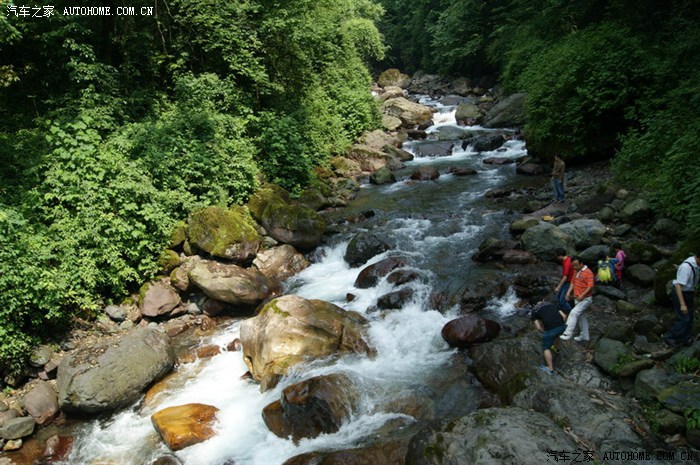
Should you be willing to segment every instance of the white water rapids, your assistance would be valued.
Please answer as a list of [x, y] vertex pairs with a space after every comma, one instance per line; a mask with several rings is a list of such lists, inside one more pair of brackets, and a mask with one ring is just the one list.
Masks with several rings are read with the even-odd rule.
[[[452, 200], [464, 215], [442, 221], [398, 213], [382, 224], [381, 228], [396, 248], [373, 258], [368, 264], [398, 253], [413, 259], [421, 279], [405, 285], [414, 288], [413, 298], [400, 309], [383, 313], [366, 313], [379, 297], [398, 288], [382, 279], [373, 289], [355, 289], [353, 284], [361, 268], [349, 268], [343, 257], [352, 230], [335, 243], [325, 247], [323, 258], [286, 283], [287, 292], [307, 298], [325, 300], [366, 315], [370, 321], [369, 342], [378, 352], [375, 358], [347, 356], [332, 364], [316, 363], [296, 369], [273, 390], [261, 394], [257, 383], [239, 378], [247, 369], [242, 359], [242, 352], [223, 352], [211, 358], [180, 366], [169, 388], [161, 393], [146, 407], [135, 406], [106, 419], [93, 420], [79, 430], [68, 463], [72, 465], [116, 464], [123, 465], [141, 465], [170, 452], [160, 439], [149, 418], [153, 413], [166, 407], [195, 403], [212, 405], [220, 409], [215, 438], [174, 453], [185, 465], [280, 465], [289, 458], [306, 452], [356, 447], [372, 432], [394, 419], [413, 420], [405, 415], [383, 411], [382, 405], [384, 401], [421, 386], [429, 378], [436, 375], [454, 353], [440, 336], [441, 328], [457, 313], [457, 309], [441, 313], [430, 309], [429, 300], [434, 285], [442, 276], [457, 273], [447, 263], [431, 268], [425, 264], [427, 257], [468, 257], [488, 232], [485, 218], [498, 212], [470, 212], [470, 203], [509, 177], [513, 170], [513, 166], [486, 168], [480, 162], [487, 156], [519, 157], [526, 153], [522, 142], [508, 141], [501, 152], [476, 153], [460, 146], [448, 157], [420, 158], [406, 164], [409, 168], [429, 163], [441, 168], [451, 164], [479, 167], [480, 184], [470, 189], [461, 186]], [[360, 409], [337, 433], [324, 435], [295, 444], [291, 440], [278, 438], [267, 429], [261, 417], [262, 408], [279, 398], [283, 387], [309, 377], [334, 372], [342, 372], [381, 388], [364, 391]], [[400, 182], [387, 186], [365, 186], [377, 196], [385, 196], [400, 203], [403, 195], [410, 200], [412, 189], [425, 189], [428, 182], [418, 187], [409, 183]], [[238, 336], [240, 321], [218, 329], [216, 335], [201, 343], [224, 346]], [[493, 301], [490, 308], [506, 316], [514, 312], [515, 295], [510, 293], [500, 300]], [[437, 126], [454, 125], [454, 107], [442, 107], [435, 119]], [[432, 190], [449, 189], [452, 183], [463, 182], [450, 175], [445, 175], [429, 185]], [[355, 294], [354, 300], [347, 302], [346, 293]]]

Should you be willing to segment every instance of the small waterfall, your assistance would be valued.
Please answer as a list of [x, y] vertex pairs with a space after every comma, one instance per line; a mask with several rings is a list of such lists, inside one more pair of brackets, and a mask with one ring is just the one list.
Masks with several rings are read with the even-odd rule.
[[[376, 350], [376, 358], [346, 356], [331, 364], [321, 361], [297, 368], [274, 389], [261, 394], [257, 384], [239, 378], [247, 370], [240, 352], [227, 352], [180, 367], [165, 390], [143, 406], [136, 405], [109, 418], [88, 422], [77, 434], [72, 454], [67, 463], [71, 465], [87, 465], [102, 461], [124, 465], [141, 465], [169, 451], [151, 425], [150, 415], [165, 407], [197, 402], [215, 406], [220, 409], [216, 437], [175, 453], [187, 465], [279, 465], [289, 458], [310, 451], [355, 447], [379, 428], [394, 420], [413, 421], [411, 417], [385, 410], [385, 402], [412, 390], [418, 390], [436, 376], [454, 354], [440, 335], [442, 327], [457, 314], [457, 309], [437, 311], [431, 308], [431, 294], [437, 291], [455, 289], [478, 273], [470, 258], [484, 237], [503, 235], [504, 214], [483, 203], [483, 192], [509, 180], [514, 166], [484, 167], [483, 158], [490, 156], [516, 158], [526, 154], [522, 141], [508, 141], [499, 152], [476, 152], [458, 143], [446, 157], [418, 157], [398, 173], [399, 177], [424, 164], [429, 164], [444, 172], [449, 166], [474, 167], [480, 174], [468, 180], [444, 173], [436, 182], [413, 183], [401, 182], [387, 186], [364, 186], [355, 201], [340, 214], [348, 215], [370, 209], [377, 213], [373, 220], [361, 225], [394, 245], [392, 250], [374, 257], [363, 267], [351, 268], [343, 258], [349, 239], [360, 229], [359, 225], [342, 223], [341, 232], [318, 254], [322, 258], [286, 283], [286, 292], [307, 298], [326, 300], [344, 308], [364, 314], [370, 321], [369, 342]], [[261, 414], [262, 408], [279, 398], [284, 387], [309, 377], [331, 373], [344, 373], [366, 386], [359, 407], [337, 432], [294, 443], [276, 436], [265, 426]], [[370, 311], [380, 296], [399, 289], [384, 279], [370, 289], [356, 289], [354, 283], [359, 271], [366, 266], [393, 255], [407, 257], [410, 269], [418, 273], [419, 279], [403, 285], [413, 290], [412, 297], [400, 309], [383, 312]], [[239, 335], [240, 321], [235, 321], [202, 343], [224, 346]], [[515, 312], [515, 294], [511, 291], [502, 298], [489, 303], [489, 309], [505, 318]], [[434, 118], [435, 126], [428, 129], [429, 134], [442, 126], [455, 125], [454, 107], [435, 105], [440, 111]], [[405, 147], [411, 152], [418, 142], [410, 142]], [[485, 131], [478, 127], [463, 129]], [[348, 302], [347, 293], [355, 297]]]

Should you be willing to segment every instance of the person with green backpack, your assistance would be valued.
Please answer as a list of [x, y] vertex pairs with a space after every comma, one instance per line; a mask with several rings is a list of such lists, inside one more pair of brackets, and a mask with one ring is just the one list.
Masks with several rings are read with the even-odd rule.
[[601, 252], [598, 257], [596, 280], [600, 284], [605, 284], [614, 285], [616, 281], [615, 265], [618, 263], [618, 259], [609, 257], [607, 254]]

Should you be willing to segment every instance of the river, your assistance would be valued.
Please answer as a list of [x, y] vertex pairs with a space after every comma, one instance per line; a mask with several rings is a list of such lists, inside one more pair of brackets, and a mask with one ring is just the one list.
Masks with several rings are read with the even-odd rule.
[[[497, 152], [475, 152], [456, 143], [451, 155], [439, 157], [417, 157], [396, 174], [399, 182], [384, 186], [363, 185], [356, 199], [346, 208], [327, 216], [338, 233], [328, 238], [311, 266], [285, 283], [285, 291], [308, 298], [325, 300], [366, 315], [370, 321], [369, 337], [378, 354], [373, 359], [349, 355], [332, 364], [316, 363], [298, 369], [271, 391], [260, 393], [257, 383], [239, 378], [247, 371], [240, 352], [228, 352], [180, 366], [168, 383], [168, 388], [145, 406], [138, 404], [114, 415], [85, 423], [74, 432], [75, 443], [67, 464], [100, 464], [141, 465], [170, 452], [162, 442], [151, 424], [150, 415], [165, 407], [197, 402], [216, 406], [220, 410], [215, 438], [174, 453], [185, 465], [279, 465], [292, 456], [315, 450], [350, 448], [363, 443], [367, 437], [387, 424], [412, 424], [414, 418], [400, 413], [392, 413], [382, 407], [390, 401], [417, 393], [429, 397], [429, 386], [456, 354], [440, 337], [442, 326], [459, 313], [457, 309], [431, 309], [431, 294], [452, 295], [481, 272], [470, 258], [487, 237], [507, 237], [510, 214], [483, 196], [488, 189], [516, 185], [520, 182], [514, 175], [514, 165], [486, 166], [481, 161], [490, 156], [517, 158], [527, 153], [523, 142], [510, 140]], [[269, 432], [262, 419], [261, 411], [268, 404], [279, 398], [282, 388], [312, 375], [342, 371], [365, 384], [360, 408], [338, 432], [303, 441], [296, 445]], [[353, 284], [361, 268], [350, 268], [343, 258], [348, 242], [359, 231], [371, 231], [394, 246], [391, 250], [373, 258], [370, 264], [392, 255], [404, 255], [421, 278], [405, 285], [413, 288], [413, 297], [399, 309], [385, 312], [370, 311], [379, 297], [397, 288], [383, 280], [371, 289], [355, 289]], [[445, 126], [455, 126], [454, 108], [423, 96], [422, 101], [439, 109], [429, 133], [433, 134]], [[201, 343], [224, 345], [238, 336], [240, 321], [231, 321]], [[491, 303], [492, 312], [504, 319], [514, 312], [515, 295], [511, 293]], [[412, 171], [425, 164], [437, 168], [442, 174], [436, 181], [407, 181]], [[462, 177], [445, 174], [449, 167], [473, 167], [478, 175]], [[420, 153], [421, 141], [405, 143], [404, 148], [413, 153]], [[362, 221], [345, 221], [369, 210], [374, 214]], [[354, 300], [347, 302], [347, 293], [355, 294]], [[482, 131], [478, 126], [467, 130]]]

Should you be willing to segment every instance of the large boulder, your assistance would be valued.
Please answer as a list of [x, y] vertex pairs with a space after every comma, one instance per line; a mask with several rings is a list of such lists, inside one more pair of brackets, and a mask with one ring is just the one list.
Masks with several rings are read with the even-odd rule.
[[19, 439], [31, 435], [34, 431], [36, 424], [35, 420], [30, 416], [28, 417], [16, 417], [7, 421], [0, 426], [0, 439], [2, 439], [10, 441]]
[[418, 143], [412, 148], [417, 157], [442, 157], [451, 155], [454, 147], [454, 142], [450, 141], [439, 141], [430, 140]]
[[561, 230], [572, 238], [577, 249], [585, 249], [585, 248], [600, 244], [603, 237], [606, 232], [606, 228], [599, 220], [593, 219], [579, 219], [558, 226]]
[[361, 289], [365, 289], [373, 287], [378, 283], [380, 278], [386, 276], [393, 271], [399, 268], [405, 267], [407, 264], [407, 260], [403, 257], [388, 257], [363, 269], [358, 275], [354, 284], [354, 287]]
[[321, 300], [308, 300], [298, 296], [287, 295], [267, 303], [256, 317], [243, 321], [240, 329], [244, 360], [254, 379], [260, 382], [263, 391], [274, 387], [282, 376], [293, 366], [307, 360], [312, 360], [340, 353], [351, 353], [370, 354], [371, 350], [364, 338], [363, 327], [366, 321], [362, 316]]
[[359, 232], [349, 242], [344, 255], [344, 259], [350, 266], [355, 267], [359, 266], [365, 263], [374, 256], [391, 249], [390, 245], [373, 233], [365, 232]]
[[180, 305], [181, 301], [180, 295], [168, 280], [149, 281], [141, 287], [139, 294], [139, 305], [142, 315], [148, 317], [156, 317], [166, 315]]
[[652, 208], [648, 201], [641, 199], [635, 199], [628, 202], [622, 209], [619, 214], [622, 221], [626, 223], [636, 224], [649, 221], [653, 214]]
[[439, 178], [440, 174], [438, 170], [433, 167], [424, 166], [419, 168], [411, 174], [410, 179], [413, 180], [422, 181], [435, 180]]
[[273, 247], [258, 254], [252, 264], [264, 275], [269, 278], [279, 280], [284, 280], [298, 273], [308, 267], [310, 263], [303, 254], [296, 251], [293, 246], [284, 243], [284, 245]]
[[371, 184], [378, 185], [388, 184], [396, 182], [396, 178], [387, 167], [383, 167], [371, 174], [369, 179]]
[[558, 227], [548, 223], [541, 223], [527, 229], [522, 235], [521, 239], [524, 249], [533, 253], [541, 260], [554, 261], [556, 258], [556, 249], [563, 248], [570, 255], [575, 249], [575, 245], [573, 239]]
[[489, 128], [496, 128], [519, 127], [523, 126], [525, 122], [525, 100], [526, 94], [520, 93], [515, 93], [497, 103], [485, 116], [483, 126]]
[[349, 158], [340, 156], [337, 156], [330, 159], [330, 163], [333, 170], [337, 175], [346, 178], [356, 178], [362, 176], [362, 168], [360, 164], [356, 161]]
[[482, 152], [493, 151], [497, 149], [503, 145], [505, 141], [502, 135], [500, 134], [489, 134], [476, 137], [472, 139], [468, 140], [463, 143], [463, 147], [466, 148], [469, 146], [472, 146], [472, 150], [476, 152]]
[[235, 265], [228, 265], [211, 261], [202, 261], [195, 264], [189, 274], [190, 281], [205, 293], [209, 297], [218, 301], [236, 305], [256, 305], [271, 295], [279, 291], [279, 283], [275, 280], [270, 279], [255, 269], [245, 269]]
[[435, 109], [427, 106], [412, 102], [402, 97], [400, 97], [386, 100], [382, 105], [382, 113], [399, 118], [401, 120], [404, 127], [413, 127], [430, 120]]
[[270, 430], [276, 435], [283, 438], [291, 437], [296, 442], [303, 438], [314, 438], [324, 433], [328, 434], [337, 432], [344, 421], [348, 419], [359, 403], [360, 393], [358, 388], [350, 378], [342, 374], [331, 374], [314, 377], [289, 386], [284, 389], [280, 400], [275, 401], [264, 408], [262, 413], [263, 419]]
[[631, 361], [633, 357], [633, 353], [630, 348], [620, 341], [606, 338], [601, 338], [596, 345], [594, 355], [594, 362], [606, 372], [610, 374], [616, 375], [624, 363]]
[[642, 264], [635, 264], [626, 269], [626, 274], [630, 279], [632, 281], [642, 286], [647, 287], [651, 287], [653, 284], [656, 277], [656, 271], [648, 265]]
[[496, 321], [480, 317], [472, 314], [460, 317], [449, 322], [443, 327], [441, 334], [443, 338], [451, 347], [466, 348], [473, 344], [477, 343], [486, 342], [496, 337], [500, 331], [500, 325]]
[[594, 245], [589, 247], [582, 251], [579, 255], [584, 263], [591, 265], [597, 264], [598, 258], [601, 253], [603, 254], [610, 255], [610, 247], [606, 245]]
[[190, 214], [188, 220], [188, 235], [190, 244], [205, 252], [214, 256], [234, 261], [239, 264], [249, 263], [254, 257], [260, 246], [262, 239], [256, 230], [252, 220], [242, 208], [238, 207], [230, 210], [218, 207], [211, 206]]
[[406, 464], [414, 465], [501, 465], [505, 464], [540, 465], [547, 462], [546, 457], [554, 451], [574, 451], [578, 449], [576, 442], [570, 437], [552, 420], [543, 414], [515, 407], [483, 409], [451, 422], [446, 428], [428, 429], [418, 434], [410, 443]]
[[674, 412], [683, 414], [688, 411], [695, 411], [700, 410], [700, 385], [693, 381], [685, 381], [663, 389], [658, 395], [658, 399], [664, 407]]
[[411, 78], [406, 74], [402, 73], [397, 68], [391, 68], [384, 71], [378, 76], [377, 80], [377, 84], [382, 87], [397, 86], [395, 87], [405, 88], [409, 86], [411, 82]]
[[56, 416], [59, 412], [58, 398], [55, 390], [52, 385], [44, 381], [38, 380], [26, 387], [27, 392], [22, 398], [22, 406], [27, 413], [35, 420], [37, 424], [42, 425], [50, 423]]
[[473, 103], [469, 102], [463, 102], [458, 105], [455, 114], [455, 118], [457, 122], [469, 125], [480, 124], [483, 122], [484, 117], [477, 105]]
[[361, 144], [356, 144], [348, 148], [345, 156], [349, 159], [355, 161], [363, 172], [373, 172], [384, 167], [391, 169], [398, 169], [402, 166], [400, 161], [392, 155], [384, 152], [379, 149], [374, 148]]
[[291, 245], [300, 251], [309, 251], [318, 245], [325, 231], [325, 221], [318, 213], [308, 208], [298, 205], [291, 205], [275, 191], [269, 190], [261, 190], [255, 194], [248, 204], [252, 215], [265, 229], [270, 236], [279, 242]]
[[151, 417], [153, 425], [171, 450], [176, 451], [207, 440], [215, 435], [214, 425], [219, 409], [213, 406], [202, 404], [188, 404], [165, 408], [155, 413]]
[[167, 335], [156, 329], [145, 327], [135, 327], [123, 336], [85, 346], [73, 353], [64, 357], [58, 368], [57, 387], [60, 407], [66, 411], [88, 413], [95, 413], [117, 409], [128, 405], [136, 401], [147, 386], [161, 378], [171, 370], [175, 362], [175, 356]]

